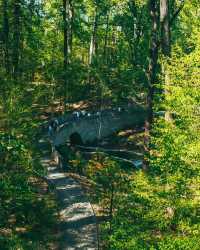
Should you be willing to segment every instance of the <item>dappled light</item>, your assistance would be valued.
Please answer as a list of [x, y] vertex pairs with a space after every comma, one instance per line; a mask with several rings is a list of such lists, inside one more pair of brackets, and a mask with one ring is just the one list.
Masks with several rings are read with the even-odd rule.
[[199, 0], [100, 0], [60, 0], [0, 0], [0, 250], [155, 250], [200, 250], [200, 77], [200, 7]]

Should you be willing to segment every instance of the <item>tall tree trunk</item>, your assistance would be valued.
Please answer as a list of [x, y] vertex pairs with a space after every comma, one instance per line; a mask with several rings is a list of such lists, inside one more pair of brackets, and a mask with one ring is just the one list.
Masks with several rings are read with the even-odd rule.
[[159, 27], [158, 22], [159, 24], [158, 17], [158, 7], [157, 0], [150, 0], [150, 7], [151, 27], [152, 25], [151, 31], [150, 50], [150, 56], [149, 67], [148, 71], [149, 71], [148, 79], [149, 85], [149, 89], [147, 98], [147, 102], [149, 109], [149, 118], [148, 116], [149, 123], [151, 126], [153, 119], [153, 101], [155, 88], [155, 84], [157, 80], [157, 75], [158, 59], [159, 39]]
[[69, 41], [68, 36], [68, 20], [67, 16], [68, 12], [67, 5], [67, 0], [63, 0], [63, 29], [64, 35], [63, 33], [64, 39], [63, 38], [64, 44], [64, 70], [67, 69], [68, 59], [68, 39]]
[[69, 46], [68, 47], [68, 52], [70, 56], [72, 54], [73, 42], [73, 31], [74, 15], [74, 8], [72, 2], [72, 0], [69, 0], [68, 3], [68, 8], [69, 12], [68, 17], [68, 42]]
[[129, 45], [131, 52], [131, 62], [134, 69], [136, 65], [137, 51], [137, 47], [135, 43], [136, 33], [136, 23], [137, 13], [137, 9], [134, 1], [129, 0], [128, 4], [131, 15], [132, 16], [131, 31], [132, 34], [130, 35], [132, 36], [130, 40], [130, 36], [129, 39]]
[[[161, 35], [161, 50], [163, 55], [166, 59], [169, 57], [170, 57], [171, 48], [170, 39], [170, 25], [169, 6], [169, 0], [160, 0], [160, 17]], [[164, 77], [164, 85], [165, 93], [167, 96], [168, 92], [168, 87], [170, 84], [169, 74], [163, 63], [162, 64], [162, 73]], [[165, 120], [167, 121], [171, 121], [172, 119], [170, 112], [167, 110], [166, 109], [165, 116]]]
[[[149, 153], [150, 133], [151, 128], [153, 120], [153, 104], [155, 88], [155, 84], [157, 80], [157, 76], [158, 56], [158, 46], [159, 48], [158, 41], [158, 34], [159, 29], [158, 22], [159, 24], [158, 17], [158, 4], [157, 0], [149, 0], [149, 9], [151, 20], [151, 30], [150, 51], [150, 56], [148, 74], [148, 84], [149, 82], [148, 89], [147, 100], [148, 112], [148, 116], [146, 121], [145, 122], [145, 143], [144, 141], [145, 147], [145, 151], [148, 155]], [[145, 161], [145, 166], [147, 169], [148, 165], [148, 161], [149, 160]]]
[[93, 27], [93, 31], [92, 32], [90, 45], [89, 56], [89, 65], [91, 65], [93, 61], [94, 56], [96, 55], [97, 47], [97, 38], [98, 22], [99, 16], [98, 11], [98, 7], [96, 7], [95, 12]]
[[68, 30], [68, 0], [63, 0], [63, 37], [64, 47], [63, 54], [64, 52], [63, 57], [64, 55], [63, 67], [64, 89], [64, 101], [63, 105], [65, 110], [65, 104], [67, 100], [68, 90], [68, 78], [67, 80], [68, 75], [67, 75], [69, 59], [68, 56], [69, 49], [68, 48], [69, 46], [68, 41], [69, 43]]
[[64, 73], [63, 75], [64, 79], [64, 110], [66, 106], [67, 105], [65, 105], [69, 98], [69, 88], [68, 83], [69, 85], [69, 78], [68, 80], [69, 75], [68, 73], [70, 61], [71, 61], [71, 57], [73, 41], [73, 25], [74, 11], [72, 3], [72, 0], [63, 0], [63, 32], [64, 40], [63, 38], [64, 44], [64, 52], [63, 50], [64, 56], [64, 63], [63, 67]]
[[3, 3], [3, 43], [4, 57], [4, 61], [6, 72], [9, 73], [10, 71], [9, 54], [9, 26], [8, 11], [8, 7], [7, 0], [4, 0]]
[[[29, 35], [31, 38], [33, 31], [33, 27], [32, 29], [33, 25], [34, 12], [35, 6], [35, 0], [30, 0], [28, 6], [29, 11], [30, 15], [29, 20]], [[30, 77], [30, 81], [32, 81], [33, 83], [35, 76], [35, 68], [33, 65], [31, 68]]]
[[13, 15], [14, 19], [14, 25], [13, 42], [13, 77], [16, 82], [19, 76], [19, 65], [20, 47], [20, 17], [21, 1], [19, 0], [15, 0], [14, 3], [14, 11]]
[[106, 29], [104, 41], [104, 46], [103, 53], [104, 61], [107, 65], [107, 51], [108, 39], [109, 25], [109, 11], [106, 16]]
[[169, 1], [167, 0], [160, 0], [160, 17], [161, 35], [161, 46], [162, 52], [164, 56], [170, 56], [170, 49], [171, 51], [170, 44], [170, 28], [169, 21], [170, 23], [169, 8]]

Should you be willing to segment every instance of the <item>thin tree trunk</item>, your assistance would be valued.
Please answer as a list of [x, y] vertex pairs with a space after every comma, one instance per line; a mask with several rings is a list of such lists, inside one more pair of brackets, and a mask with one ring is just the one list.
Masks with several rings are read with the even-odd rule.
[[64, 57], [63, 71], [64, 89], [64, 101], [63, 106], [64, 104], [64, 110], [66, 105], [65, 104], [67, 100], [68, 92], [68, 81], [67, 77], [68, 65], [69, 60], [68, 55], [68, 49], [69, 45], [68, 43], [69, 39], [68, 34], [68, 16], [67, 18], [68, 10], [68, 5], [67, 1], [69, 0], [63, 0], [63, 33], [64, 39], [63, 37], [64, 47], [64, 51], [63, 49]]
[[67, 100], [69, 103], [69, 85], [68, 87], [69, 81], [69, 73], [68, 75], [69, 66], [71, 59], [72, 50], [73, 44], [73, 25], [74, 11], [72, 3], [72, 0], [63, 0], [63, 32], [64, 40], [63, 38], [64, 44], [64, 63], [63, 67], [64, 73], [63, 75], [64, 79], [64, 101], [63, 106], [64, 104], [64, 111], [66, 108], [66, 104]]
[[107, 13], [106, 20], [106, 31], [104, 40], [104, 44], [103, 55], [105, 63], [107, 64], [107, 51], [108, 39], [109, 25], [109, 13]]
[[[169, 6], [169, 0], [160, 0], [160, 17], [161, 35], [161, 51], [165, 58], [169, 58], [170, 56], [171, 51], [170, 36], [170, 25]], [[164, 78], [164, 86], [166, 96], [168, 93], [168, 87], [170, 84], [169, 74], [166, 69], [163, 63], [162, 65], [162, 71]], [[171, 121], [172, 119], [170, 112], [167, 110], [166, 109], [165, 116], [165, 120], [167, 121]]]
[[117, 64], [116, 63], [116, 55], [117, 57], [116, 53], [116, 50], [115, 50], [117, 42], [116, 33], [116, 27], [114, 26], [112, 31], [111, 44], [110, 60], [110, 63], [113, 65]]
[[64, 37], [64, 67], [65, 71], [67, 69], [68, 59], [68, 24], [67, 11], [68, 13], [67, 8], [67, 0], [63, 0], [63, 28], [64, 26], [63, 30], [64, 34], [63, 33]]
[[4, 61], [6, 72], [9, 73], [10, 71], [9, 54], [9, 28], [8, 11], [8, 7], [7, 0], [4, 0], [3, 3], [3, 43], [4, 57]]
[[72, 54], [73, 44], [73, 31], [74, 15], [74, 8], [72, 2], [72, 0], [69, 0], [68, 5], [69, 5], [68, 7], [69, 13], [68, 20], [69, 18], [68, 23], [68, 45], [69, 43], [68, 50], [68, 54], [70, 55]]
[[136, 6], [134, 1], [129, 0], [128, 4], [129, 8], [132, 18], [131, 28], [132, 34], [130, 35], [132, 35], [131, 39], [127, 39], [129, 40], [129, 44], [131, 45], [129, 45], [131, 52], [131, 62], [134, 69], [136, 65], [136, 57], [137, 51], [136, 47], [137, 47], [135, 43], [136, 29], [136, 25], [135, 21], [137, 17], [137, 11]]
[[157, 76], [158, 56], [159, 43], [158, 39], [159, 39], [158, 35], [159, 31], [158, 18], [158, 11], [157, 0], [150, 0], [150, 15], [152, 23], [151, 43], [150, 44], [150, 53], [149, 72], [149, 90], [147, 98], [147, 101], [149, 109], [149, 115], [148, 119], [151, 126], [153, 119], [153, 101], [155, 88], [155, 84], [157, 80]]
[[14, 22], [14, 26], [13, 43], [13, 77], [16, 82], [19, 76], [19, 60], [20, 42], [20, 7], [21, 5], [20, 0], [15, 0], [14, 3]]
[[169, 13], [169, 1], [167, 0], [160, 0], [160, 16], [161, 34], [161, 46], [162, 52], [164, 56], [170, 56], [170, 52], [171, 48], [170, 43], [170, 28], [169, 24], [170, 20]]
[[[151, 128], [153, 120], [153, 102], [155, 89], [155, 85], [157, 78], [158, 55], [158, 46], [159, 48], [158, 41], [158, 7], [157, 0], [149, 0], [149, 8], [151, 20], [151, 27], [152, 25], [151, 31], [150, 52], [150, 57], [148, 73], [148, 83], [149, 81], [147, 99], [148, 112], [148, 116], [146, 121], [145, 122], [145, 142], [144, 140], [146, 154], [149, 155], [150, 133]], [[145, 160], [145, 166], [143, 167], [147, 168], [148, 166], [148, 160]]]
[[94, 56], [96, 55], [97, 47], [97, 38], [98, 22], [99, 17], [98, 14], [98, 9], [96, 6], [95, 14], [94, 18], [93, 29], [91, 37], [90, 47], [89, 54], [89, 65], [91, 65], [93, 61]]
[[[33, 30], [32, 28], [33, 24], [34, 12], [35, 4], [35, 0], [30, 0], [28, 7], [30, 15], [29, 22], [29, 30], [30, 28], [29, 33], [29, 35], [32, 35]], [[30, 81], [32, 81], [33, 83], [35, 76], [35, 67], [32, 66], [30, 76]]]

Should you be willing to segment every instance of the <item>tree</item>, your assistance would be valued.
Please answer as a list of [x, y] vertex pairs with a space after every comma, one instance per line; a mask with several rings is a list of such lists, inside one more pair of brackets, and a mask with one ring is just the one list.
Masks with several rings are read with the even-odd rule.
[[114, 212], [117, 208], [118, 199], [119, 197], [119, 193], [127, 188], [127, 176], [123, 170], [121, 169], [119, 164], [111, 159], [108, 158], [97, 154], [96, 157], [89, 162], [88, 170], [87, 171], [90, 178], [94, 181], [94, 185], [95, 195], [100, 201], [103, 205], [107, 215], [109, 216], [110, 224], [109, 226], [111, 231], [112, 225], [112, 221]]
[[[148, 116], [147, 120], [145, 122], [145, 139], [144, 143], [145, 149], [146, 154], [149, 155], [150, 147], [150, 133], [152, 125], [153, 119], [153, 109], [155, 94], [155, 86], [158, 80], [158, 62], [159, 40], [159, 24], [158, 19], [159, 15], [158, 14], [158, 1], [153, 0], [149, 0], [149, 9], [151, 20], [151, 30], [150, 51], [149, 63], [148, 74], [148, 87], [147, 98]], [[149, 164], [145, 159], [145, 168], [147, 168]]]
[[160, 18], [161, 36], [161, 46], [162, 52], [164, 56], [170, 56], [171, 47], [170, 34], [170, 22], [169, 5], [169, 1], [167, 0], [160, 0]]
[[93, 58], [96, 54], [97, 48], [97, 37], [98, 21], [99, 16], [98, 9], [98, 5], [95, 6], [95, 11], [94, 18], [93, 27], [91, 37], [90, 47], [89, 56], [89, 66], [92, 63], [93, 59]]
[[13, 68], [13, 77], [15, 81], [17, 81], [19, 76], [19, 64], [20, 50], [20, 46], [21, 38], [20, 40], [21, 32], [21, 24], [20, 20], [21, 14], [21, 1], [17, 0], [15, 0], [13, 3], [13, 27], [14, 25], [13, 34], [13, 46], [12, 50]]
[[64, 98], [65, 98], [64, 102], [65, 104], [67, 97], [68, 93], [68, 79], [67, 81], [68, 73], [67, 75], [69, 60], [69, 33], [68, 29], [69, 21], [68, 23], [69, 17], [68, 18], [69, 12], [69, 4], [68, 0], [63, 0], [63, 26], [64, 34], [63, 32], [64, 40], [64, 68], [63, 66], [64, 74], [63, 72], [64, 80], [64, 94], [65, 92]]
[[[107, 156], [98, 154], [87, 163], [77, 154], [73, 154], [71, 163], [82, 174], [86, 171], [93, 184], [96, 201], [110, 221], [103, 224], [102, 230], [105, 241], [105, 249], [187, 249], [199, 249], [199, 218], [197, 212], [199, 205], [199, 140], [199, 50], [200, 46], [199, 39], [200, 24], [199, 19], [199, 1], [169, 0], [139, 0], [135, 1], [103, 0], [99, 1], [87, 0], [40, 1], [30, 0], [0, 0], [1, 15], [0, 20], [0, 94], [0, 164], [0, 234], [5, 227], [9, 230], [10, 234], [0, 237], [0, 249], [39, 249], [43, 241], [44, 231], [37, 234], [38, 239], [30, 239], [29, 234], [35, 233], [35, 228], [41, 228], [45, 219], [49, 224], [54, 219], [53, 208], [48, 209], [48, 205], [52, 204], [49, 197], [36, 193], [39, 187], [38, 180], [45, 181], [40, 175], [44, 174], [44, 170], [37, 161], [39, 153], [34, 141], [43, 120], [66, 109], [71, 110], [75, 108], [93, 110], [128, 104], [138, 103], [147, 107], [149, 112], [145, 125], [145, 157], [147, 171], [129, 169], [124, 162], [120, 163]], [[17, 232], [21, 223], [27, 234]], [[164, 119], [161, 114], [166, 114]], [[62, 104], [58, 107], [58, 101]]]
[[8, 11], [8, 1], [4, 0], [2, 4], [3, 6], [3, 23], [2, 27], [3, 26], [2, 30], [3, 34], [3, 42], [4, 56], [4, 60], [6, 72], [9, 73], [10, 69], [9, 54], [9, 28]]

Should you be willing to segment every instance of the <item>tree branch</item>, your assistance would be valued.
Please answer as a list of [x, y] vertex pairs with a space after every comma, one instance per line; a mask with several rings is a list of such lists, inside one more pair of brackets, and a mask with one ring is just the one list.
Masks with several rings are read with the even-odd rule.
[[179, 14], [183, 8], [185, 4], [185, 0], [182, 0], [182, 1], [179, 7], [174, 13], [171, 19], [170, 20], [169, 25], [171, 26]]

